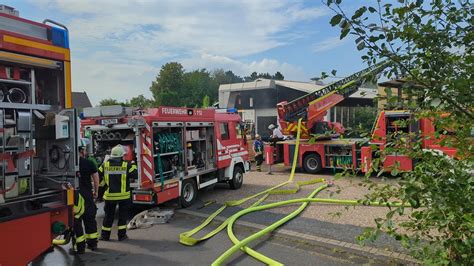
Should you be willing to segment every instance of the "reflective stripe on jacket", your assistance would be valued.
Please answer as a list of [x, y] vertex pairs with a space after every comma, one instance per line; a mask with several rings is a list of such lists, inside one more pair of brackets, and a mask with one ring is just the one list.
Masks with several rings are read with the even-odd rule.
[[131, 198], [130, 191], [130, 175], [136, 171], [136, 166], [129, 163], [130, 162], [119, 160], [115, 161], [109, 160], [99, 167], [99, 172], [103, 177], [101, 182], [101, 186], [107, 185], [107, 188], [103, 196], [104, 200], [122, 200]]

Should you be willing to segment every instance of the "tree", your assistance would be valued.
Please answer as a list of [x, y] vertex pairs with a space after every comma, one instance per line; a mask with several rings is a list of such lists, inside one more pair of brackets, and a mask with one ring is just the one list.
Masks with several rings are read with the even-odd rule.
[[[420, 142], [406, 142], [420, 135], [400, 134], [392, 137], [387, 149], [377, 152], [381, 156], [390, 153], [405, 154], [417, 161], [412, 172], [400, 173], [396, 167], [391, 171], [391, 175], [402, 176], [398, 179], [398, 186], [378, 186], [367, 180], [367, 184], [374, 192], [367, 196], [367, 200], [396, 201], [413, 206], [413, 211], [407, 213], [404, 206], [389, 208], [385, 218], [376, 220], [376, 228], [360, 236], [360, 240], [371, 240], [377, 237], [380, 231], [385, 231], [411, 250], [413, 255], [427, 264], [472, 264], [473, 259], [472, 246], [474, 242], [472, 231], [474, 227], [473, 181], [474, 149], [470, 137], [473, 127], [473, 116], [474, 104], [472, 78], [474, 68], [473, 45], [474, 30], [472, 17], [474, 6], [467, 1], [439, 0], [426, 1], [420, 0], [392, 2], [382, 5], [380, 0], [376, 1], [374, 6], [362, 6], [351, 15], [347, 14], [342, 6], [342, 0], [329, 0], [324, 3], [336, 13], [329, 23], [341, 29], [340, 39], [353, 35], [357, 49], [363, 51], [362, 60], [371, 65], [386, 59], [392, 65], [384, 74], [389, 78], [402, 76], [406, 82], [403, 89], [410, 92], [417, 100], [415, 106], [410, 106], [416, 118], [427, 117], [433, 120], [438, 131], [435, 135], [443, 139], [440, 144], [457, 148], [456, 159], [422, 149]], [[367, 174], [384, 172], [377, 167], [384, 162], [379, 158], [374, 160], [372, 169]], [[398, 215], [402, 216], [403, 222], [396, 223], [393, 218]]]
[[152, 92], [155, 103], [157, 106], [165, 104], [167, 105], [182, 106], [182, 101], [180, 98], [183, 81], [183, 76], [184, 72], [183, 67], [180, 63], [174, 62], [164, 64], [156, 78], [152, 83], [150, 90]]
[[[204, 69], [198, 69], [190, 72], [186, 72], [181, 64], [176, 62], [171, 62], [163, 65], [154, 82], [153, 80], [150, 90], [152, 92], [154, 101], [150, 102], [141, 95], [130, 100], [130, 105], [137, 106], [142, 108], [152, 106], [167, 105], [193, 107], [206, 106], [218, 100], [218, 91], [219, 85], [224, 84], [243, 82], [244, 78], [234, 74], [231, 70], [225, 71], [221, 69], [214, 70], [212, 73]], [[261, 73], [253, 72], [249, 77], [245, 77], [245, 81], [251, 81], [258, 78], [279, 79], [285, 78], [279, 71], [273, 76], [268, 73]], [[204, 101], [208, 102], [205, 106]]]
[[284, 80], [284, 78], [283, 74], [282, 74], [278, 71], [273, 75], [273, 79], [278, 80]]
[[218, 69], [214, 71], [213, 71], [211, 75], [211, 77], [218, 85], [225, 84], [236, 83], [243, 82], [244, 81], [242, 77], [236, 75], [231, 71], [225, 71], [222, 69]]
[[202, 105], [204, 96], [209, 96], [211, 103], [217, 99], [218, 89], [218, 85], [211, 77], [209, 72], [205, 69], [193, 70], [195, 71], [185, 73], [183, 76], [183, 84], [182, 95], [179, 96], [182, 101], [182, 106], [194, 107], [198, 107]]
[[231, 70], [229, 70], [225, 72], [226, 78], [229, 83], [237, 83], [242, 82], [244, 81], [242, 77], [239, 76], [234, 74]]
[[267, 72], [268, 73], [261, 73], [256, 77], [258, 78], [271, 79], [274, 77], [271, 75]]
[[211, 77], [216, 83], [220, 85], [221, 84], [225, 84], [232, 83], [227, 80], [226, 74], [225, 71], [221, 68], [222, 69], [218, 69], [214, 70], [211, 74]]
[[253, 81], [259, 78], [269, 79], [282, 80], [284, 79], [284, 76], [278, 71], [274, 74], [276, 75], [271, 75], [267, 72], [268, 73], [260, 73], [254, 72], [249, 76], [244, 77], [244, 81], [248, 82]]
[[250, 76], [248, 76], [244, 77], [244, 81], [247, 82], [253, 81], [257, 79], [258, 77], [258, 76], [257, 72], [252, 72]]
[[109, 98], [105, 98], [107, 99], [103, 99], [99, 102], [99, 106], [104, 106], [117, 105], [121, 105], [121, 103], [120, 103], [115, 99]]
[[377, 107], [373, 106], [357, 106], [354, 111], [354, 120], [351, 120], [348, 126], [351, 128], [348, 128], [350, 137], [363, 137], [367, 136], [367, 132], [369, 132], [372, 128], [374, 123], [377, 116]]
[[144, 97], [142, 94], [141, 94], [136, 97], [131, 98], [129, 102], [129, 105], [133, 107], [145, 108], [152, 107], [153, 105], [153, 101]]

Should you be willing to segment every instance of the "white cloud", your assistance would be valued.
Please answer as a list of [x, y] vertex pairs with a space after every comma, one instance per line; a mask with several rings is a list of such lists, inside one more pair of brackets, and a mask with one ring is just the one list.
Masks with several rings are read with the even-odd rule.
[[341, 41], [339, 37], [330, 37], [313, 45], [312, 51], [316, 53], [326, 51], [331, 50], [340, 46], [344, 44], [348, 39], [346, 38], [342, 40]]
[[[31, 2], [49, 12], [57, 12], [66, 17], [70, 32], [75, 90], [86, 89], [93, 99], [107, 98], [101, 93], [106, 89], [115, 92], [111, 96], [130, 98], [137, 94], [128, 94], [130, 89], [146, 94], [150, 83], [163, 63], [170, 61], [180, 61], [187, 69], [203, 68], [214, 69], [220, 67], [231, 70], [240, 75], [247, 75], [253, 71], [273, 73], [280, 70], [285, 76], [295, 79], [303, 77], [301, 69], [286, 63], [271, 59], [249, 62], [244, 61], [246, 56], [253, 55], [293, 42], [306, 33], [295, 30], [298, 23], [311, 21], [328, 14], [326, 8], [303, 5], [302, 1], [269, 0], [223, 1], [216, 0], [204, 1], [167, 0], [163, 1], [131, 0], [126, 1], [106, 0], [83, 0], [79, 1], [61, 0], [45, 0]], [[154, 70], [153, 74], [144, 74]], [[126, 75], [126, 80], [120, 79]]]
[[[291, 3], [284, 1], [143, 1], [79, 1], [51, 0], [42, 5], [52, 9], [56, 9], [69, 15], [71, 19], [70, 24], [71, 39], [80, 42], [86, 42], [90, 45], [101, 43], [109, 43], [119, 47], [125, 42], [134, 42], [138, 49], [145, 46], [162, 47], [211, 53], [237, 57], [258, 53], [285, 44], [286, 40], [278, 36], [296, 23], [318, 18], [327, 14], [326, 9], [319, 7], [303, 7], [299, 2]], [[145, 33], [149, 38], [145, 42], [141, 39], [135, 39], [137, 32]]]
[[[89, 94], [94, 105], [98, 104], [101, 99], [112, 98], [123, 101], [142, 94], [148, 97], [152, 97], [149, 87], [159, 71], [160, 67], [153, 67], [145, 63], [137, 63], [107, 62], [103, 60], [111, 55], [108, 53], [98, 53], [93, 56], [94, 60], [77, 58], [74, 62], [73, 69], [73, 89], [76, 91], [85, 91]], [[178, 60], [188, 72], [196, 69], [205, 68], [210, 71], [220, 68], [227, 70], [232, 70], [235, 74], [243, 77], [249, 75], [254, 71], [261, 73], [268, 73], [273, 74], [279, 71], [284, 74], [286, 79], [299, 80], [304, 80], [307, 75], [301, 67], [296, 66], [286, 63], [281, 63], [276, 60], [270, 59], [263, 59], [259, 61], [244, 62], [226, 57], [207, 54], [202, 54], [200, 56]]]
[[112, 98], [122, 101], [142, 94], [148, 97], [152, 97], [149, 88], [159, 70], [146, 64], [131, 64], [112, 62], [106, 62], [102, 60], [80, 59], [73, 60], [73, 70], [72, 83], [74, 91], [86, 91], [90, 97], [93, 105], [98, 104], [101, 99]]
[[263, 73], [269, 72], [267, 73], [273, 74], [279, 71], [284, 74], [286, 79], [301, 80], [305, 79], [306, 75], [304, 71], [301, 67], [296, 66], [286, 63], [281, 63], [276, 60], [265, 58], [259, 61], [244, 62], [233, 59], [227, 57], [208, 54], [202, 54], [198, 57], [180, 60], [186, 70], [194, 70], [200, 68], [205, 68], [209, 70], [213, 70], [220, 68], [226, 70], [231, 69], [236, 75], [243, 76], [249, 76], [252, 72]]

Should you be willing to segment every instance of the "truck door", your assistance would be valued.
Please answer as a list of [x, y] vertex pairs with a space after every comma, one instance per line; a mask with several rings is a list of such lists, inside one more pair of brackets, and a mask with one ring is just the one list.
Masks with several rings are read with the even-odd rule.
[[229, 145], [231, 137], [231, 132], [229, 131], [230, 125], [229, 127], [229, 122], [225, 122], [221, 121], [223, 122], [218, 122], [218, 128], [219, 132], [218, 133], [219, 139], [222, 145], [225, 146]]
[[229, 149], [226, 147], [230, 145], [230, 133], [229, 131], [230, 127], [228, 122], [221, 121], [217, 121], [219, 122], [216, 122], [216, 138], [217, 146], [216, 144], [217, 150], [216, 157], [218, 164], [218, 168], [227, 167], [229, 163], [230, 159]]

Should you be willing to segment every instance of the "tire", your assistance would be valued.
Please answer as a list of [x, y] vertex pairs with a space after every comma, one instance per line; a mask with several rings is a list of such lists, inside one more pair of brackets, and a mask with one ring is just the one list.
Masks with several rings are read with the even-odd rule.
[[322, 164], [321, 159], [319, 155], [314, 153], [312, 153], [305, 156], [303, 162], [303, 167], [306, 173], [315, 174], [320, 172], [322, 169]]
[[238, 189], [242, 186], [243, 182], [243, 172], [244, 172], [241, 166], [235, 166], [234, 168], [232, 181], [231, 179], [229, 182], [230, 188], [236, 190], [234, 189]]
[[183, 181], [182, 189], [180, 199], [181, 207], [186, 208], [192, 205], [196, 199], [197, 197], [198, 190], [197, 189], [196, 183], [194, 180], [191, 179]]

